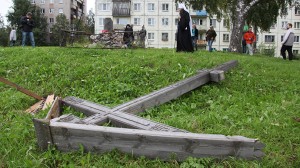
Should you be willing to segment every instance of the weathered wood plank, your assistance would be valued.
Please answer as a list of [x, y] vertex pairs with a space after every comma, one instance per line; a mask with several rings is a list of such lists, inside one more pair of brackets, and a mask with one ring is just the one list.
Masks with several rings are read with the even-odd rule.
[[100, 114], [105, 115], [112, 110], [108, 107], [91, 102], [83, 99], [78, 98], [71, 96], [63, 99], [62, 102], [65, 104], [63, 105], [69, 106], [83, 113], [88, 116], [96, 114]]
[[34, 127], [35, 127], [35, 131], [39, 148], [42, 150], [47, 150], [49, 145], [52, 145], [53, 143], [52, 136], [49, 125], [49, 120], [41, 119], [33, 119]]
[[231, 156], [249, 159], [256, 159], [258, 156], [261, 157], [261, 150], [255, 149], [255, 144], [259, 142], [255, 139], [251, 139], [239, 136], [235, 137], [220, 135], [202, 134], [171, 132], [152, 131], [132, 129], [118, 128], [105, 127], [89, 125], [74, 124], [58, 122], [51, 122], [50, 127], [53, 134], [53, 141], [59, 150], [78, 150], [79, 145], [83, 145], [87, 151], [91, 150], [100, 152], [103, 151], [108, 151], [116, 148], [124, 152], [136, 155], [137, 156], [146, 156], [152, 158], [158, 157], [163, 160], [167, 160], [174, 154], [180, 156], [177, 160], [183, 160], [189, 156], [196, 157], [213, 157], [222, 158]]
[[212, 70], [214, 71], [210, 71], [210, 81], [217, 82], [219, 82], [225, 79], [224, 71], [218, 70]]

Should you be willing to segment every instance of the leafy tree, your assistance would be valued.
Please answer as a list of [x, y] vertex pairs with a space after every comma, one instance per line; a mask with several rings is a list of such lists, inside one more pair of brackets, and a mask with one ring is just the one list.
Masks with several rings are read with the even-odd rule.
[[89, 14], [86, 19], [86, 25], [85, 29], [86, 33], [90, 34], [94, 34], [95, 24], [94, 16], [96, 15], [92, 12], [92, 9], [91, 11], [90, 9]]
[[9, 36], [7, 28], [5, 28], [3, 17], [2, 17], [0, 13], [0, 46], [7, 46], [9, 41]]
[[42, 13], [41, 15], [41, 10], [38, 6], [31, 4], [31, 2], [27, 0], [13, 0], [13, 6], [11, 7], [13, 10], [7, 14], [8, 22], [10, 22], [11, 27], [12, 26], [16, 26], [18, 27], [17, 32], [18, 39], [22, 40], [21, 39], [20, 19], [21, 17], [26, 15], [27, 11], [32, 13], [32, 18], [34, 19], [35, 25], [33, 32], [34, 32], [35, 40], [37, 45], [46, 45], [47, 43], [46, 34], [47, 36], [47, 19]]
[[64, 14], [61, 14], [56, 17], [56, 22], [52, 27], [51, 40], [52, 45], [54, 45], [65, 46], [66, 40], [66, 34], [65, 30], [68, 30], [70, 25], [69, 21], [68, 20]]
[[231, 35], [230, 39], [229, 50], [234, 52], [241, 51], [241, 41], [243, 33], [243, 29], [246, 20], [254, 25], [259, 27], [263, 30], [268, 30], [273, 23], [274, 25], [279, 14], [284, 15], [286, 14], [286, 6], [291, 5], [299, 4], [299, 0], [242, 0], [186, 0], [187, 3], [191, 5], [195, 9], [201, 9], [205, 8], [207, 12], [211, 15], [216, 15], [218, 19], [223, 18], [221, 17], [229, 18], [231, 22]]

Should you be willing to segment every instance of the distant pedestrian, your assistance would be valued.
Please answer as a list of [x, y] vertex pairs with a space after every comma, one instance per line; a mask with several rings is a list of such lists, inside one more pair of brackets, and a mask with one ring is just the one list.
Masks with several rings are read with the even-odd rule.
[[140, 46], [144, 48], [145, 46], [145, 39], [147, 32], [143, 24], [141, 31], [140, 29], [139, 33], [140, 41]]
[[212, 52], [213, 48], [212, 49], [212, 45], [217, 35], [212, 25], [211, 27], [210, 25], [210, 29], [206, 32], [206, 40], [208, 44], [209, 50], [208, 48], [209, 52]]
[[192, 29], [192, 40], [194, 49], [197, 50], [197, 46], [198, 34], [198, 29], [197, 29], [195, 24], [193, 24]]
[[12, 29], [10, 33], [9, 40], [10, 38], [10, 46], [15, 46], [15, 43], [17, 38], [16, 34], [16, 30], [13, 26]]
[[294, 38], [294, 33], [292, 28], [292, 24], [290, 23], [288, 23], [287, 27], [287, 31], [284, 36], [283, 39], [282, 43], [281, 54], [284, 60], [286, 60], [286, 51], [288, 51], [288, 55], [290, 61], [291, 60], [293, 59], [292, 46], [293, 48]]
[[32, 18], [32, 13], [30, 12], [29, 11], [26, 15], [26, 16], [21, 17], [22, 33], [22, 45], [24, 48], [27, 36], [29, 36], [32, 47], [35, 47], [34, 35], [32, 31], [35, 25], [34, 20]]
[[246, 42], [247, 49], [246, 53], [249, 53], [249, 55], [253, 55], [253, 44], [256, 40], [256, 36], [255, 35], [252, 31], [252, 27], [249, 27], [248, 31], [244, 34], [244, 39]]
[[193, 49], [192, 38], [191, 36], [192, 32], [191, 27], [192, 29], [192, 21], [190, 15], [188, 11], [183, 3], [179, 3], [178, 5], [179, 15], [180, 15], [179, 18], [177, 30], [177, 45], [176, 52], [184, 51], [185, 52], [191, 52], [195, 51]]
[[126, 47], [131, 48], [132, 44], [134, 40], [133, 29], [130, 24], [127, 24], [124, 31], [123, 40], [126, 46]]

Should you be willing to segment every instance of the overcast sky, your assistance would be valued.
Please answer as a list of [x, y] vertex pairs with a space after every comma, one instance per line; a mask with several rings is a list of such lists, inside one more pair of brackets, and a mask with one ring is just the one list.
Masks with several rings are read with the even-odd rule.
[[[10, 6], [11, 7], [13, 5], [12, 0], [1, 0], [0, 11], [1, 16], [2, 16], [5, 21], [5, 24], [7, 24], [6, 19], [7, 19], [6, 16], [7, 15], [9, 10], [11, 10]], [[87, 13], [92, 7], [94, 12], [95, 8], [95, 0], [86, 0], [87, 2]]]

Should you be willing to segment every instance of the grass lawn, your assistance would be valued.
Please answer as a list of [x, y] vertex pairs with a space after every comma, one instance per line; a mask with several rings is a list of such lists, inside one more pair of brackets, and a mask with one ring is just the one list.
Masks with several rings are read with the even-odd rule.
[[[101, 155], [80, 151], [69, 153], [63, 153], [52, 148], [46, 151], [40, 151], [38, 148], [32, 118], [45, 118], [48, 110], [44, 110], [33, 116], [23, 111], [38, 101], [0, 82], [0, 167], [90, 167], [181, 167], [185, 168], [196, 167], [300, 167], [300, 122], [293, 120], [300, 117], [300, 60], [291, 61], [257, 55], [253, 56], [222, 52], [209, 52], [202, 50], [192, 53], [177, 53], [172, 49], [155, 49], [117, 50], [49, 47], [24, 48], [18, 47], [11, 48], [0, 48], [0, 76], [13, 82], [42, 96], [48, 95], [53, 93], [61, 97], [74, 96], [111, 107], [121, 104], [159, 89], [191, 76], [201, 69], [207, 69], [231, 60], [239, 60], [239, 65], [225, 74], [225, 80], [218, 84], [212, 83], [205, 85], [174, 100], [154, 108], [149, 109], [140, 116], [175, 127], [197, 133], [220, 134], [232, 136], [237, 135], [258, 139], [266, 145], [264, 159], [251, 161], [234, 158], [221, 159], [207, 158], [188, 158], [185, 162], [152, 160], [142, 157], [138, 157], [114, 151]], [[66, 108], [65, 113], [73, 111]]]

